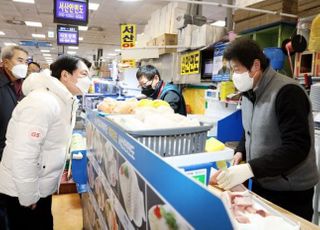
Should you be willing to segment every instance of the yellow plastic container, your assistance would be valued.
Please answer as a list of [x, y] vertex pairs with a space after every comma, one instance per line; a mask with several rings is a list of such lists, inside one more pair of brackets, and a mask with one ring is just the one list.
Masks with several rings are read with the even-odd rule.
[[310, 31], [309, 45], [308, 49], [311, 51], [320, 51], [320, 14], [316, 16], [315, 19], [313, 19]]
[[213, 152], [220, 151], [225, 149], [225, 145], [223, 143], [212, 137], [210, 138], [206, 141], [205, 151], [208, 152]]

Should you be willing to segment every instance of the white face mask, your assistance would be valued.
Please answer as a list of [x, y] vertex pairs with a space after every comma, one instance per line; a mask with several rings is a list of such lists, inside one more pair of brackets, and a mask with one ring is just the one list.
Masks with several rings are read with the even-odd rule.
[[12, 69], [11, 71], [15, 78], [20, 79], [22, 79], [26, 77], [28, 69], [28, 66], [24, 64], [17, 64], [19, 65], [15, 65]]
[[236, 73], [233, 73], [233, 82], [236, 88], [241, 92], [245, 92], [253, 88], [253, 83], [254, 79], [249, 76], [249, 72], [246, 71], [246, 72], [240, 74]]
[[77, 81], [76, 86], [82, 93], [83, 94], [88, 93], [88, 91], [92, 82], [91, 81], [89, 78], [90, 77], [84, 77], [82, 78], [78, 78]]

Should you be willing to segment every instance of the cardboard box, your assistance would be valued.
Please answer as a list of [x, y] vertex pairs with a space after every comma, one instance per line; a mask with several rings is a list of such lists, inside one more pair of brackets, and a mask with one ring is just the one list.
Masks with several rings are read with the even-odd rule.
[[[297, 19], [289, 17], [282, 16], [269, 14], [265, 14], [260, 12], [255, 12], [243, 10], [236, 10], [233, 18], [235, 22], [235, 32], [240, 32], [270, 24], [277, 22], [283, 22], [296, 23]], [[285, 13], [297, 15], [298, 11], [298, 0], [268, 0], [247, 6], [249, 7], [259, 9], [267, 10]]]
[[156, 39], [155, 38], [150, 40], [146, 43], [147, 45], [148, 46], [156, 46]]
[[177, 34], [168, 34], [166, 33], [156, 38], [156, 45], [159, 46], [173, 45], [177, 45], [178, 43], [178, 38]]
[[245, 31], [251, 29], [271, 24], [277, 22], [288, 22], [295, 23], [297, 19], [293, 18], [285, 17], [277, 15], [267, 14], [265, 14], [260, 16], [252, 18], [253, 19], [246, 20], [239, 22], [235, 23], [235, 31], [236, 33]]
[[306, 17], [315, 15], [319, 14], [320, 10], [320, 1], [310, 0], [298, 0], [298, 5], [297, 10], [299, 18], [300, 17]]
[[[293, 14], [297, 14], [298, 2], [298, 0], [268, 0], [247, 6], [251, 8], [260, 9], [274, 11]], [[234, 14], [233, 21], [238, 22], [250, 19], [256, 17], [264, 15], [264, 13], [244, 10], [236, 10]]]

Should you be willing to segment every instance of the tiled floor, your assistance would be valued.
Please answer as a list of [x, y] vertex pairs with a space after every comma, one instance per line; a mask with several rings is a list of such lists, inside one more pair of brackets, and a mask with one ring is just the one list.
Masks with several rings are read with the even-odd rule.
[[52, 208], [52, 212], [54, 220], [54, 229], [57, 230], [81, 230], [83, 226], [82, 221], [82, 210], [80, 202], [80, 198], [79, 194], [64, 194], [62, 195], [54, 195], [53, 197]]

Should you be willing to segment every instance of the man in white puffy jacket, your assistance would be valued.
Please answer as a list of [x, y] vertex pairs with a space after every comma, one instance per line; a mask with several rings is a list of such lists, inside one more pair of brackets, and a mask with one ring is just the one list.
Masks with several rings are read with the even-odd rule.
[[53, 220], [51, 212], [51, 196], [58, 188], [60, 179], [63, 171], [71, 136], [75, 121], [75, 113], [78, 107], [78, 103], [75, 96], [87, 92], [90, 85], [88, 68], [81, 58], [66, 55], [58, 58], [50, 67], [52, 73], [44, 72], [31, 74], [25, 81], [22, 88], [25, 97], [15, 108], [8, 126], [6, 137], [7, 139], [0, 168], [0, 211], [6, 212], [6, 220], [0, 220], [6, 229], [53, 229]]

